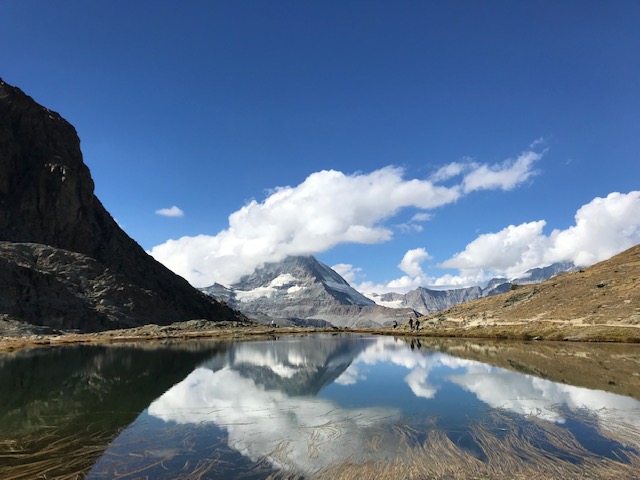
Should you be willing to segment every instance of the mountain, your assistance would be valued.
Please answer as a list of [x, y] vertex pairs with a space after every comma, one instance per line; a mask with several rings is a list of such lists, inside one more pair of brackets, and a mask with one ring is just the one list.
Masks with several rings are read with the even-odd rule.
[[509, 291], [513, 285], [520, 285], [538, 283], [561, 273], [576, 269], [571, 262], [559, 262], [545, 267], [528, 270], [524, 275], [510, 281], [505, 278], [495, 278], [489, 281], [485, 289], [477, 286], [456, 289], [436, 290], [419, 287], [405, 294], [396, 293], [374, 294], [370, 296], [377, 304], [392, 308], [410, 308], [424, 315], [449, 308], [455, 305], [481, 298], [495, 295]]
[[230, 320], [238, 317], [237, 312], [201, 293], [151, 257], [119, 227], [94, 194], [94, 184], [88, 168], [83, 162], [79, 139], [74, 128], [58, 114], [38, 104], [19, 89], [0, 80], [0, 322], [26, 323], [54, 328], [93, 331], [152, 323], [165, 324], [189, 319]]
[[394, 293], [378, 294], [373, 294], [372, 297], [378, 304], [393, 308], [410, 308], [422, 314], [430, 313], [450, 307], [450, 306], [479, 298], [482, 294], [482, 289], [479, 287], [471, 287], [458, 289], [442, 290], [433, 290], [421, 287], [419, 287], [405, 294]]
[[517, 285], [506, 293], [458, 305], [424, 318], [426, 325], [470, 328], [487, 325], [508, 326], [512, 329], [531, 325], [570, 326], [580, 332], [599, 327], [623, 327], [629, 336], [640, 327], [640, 244], [609, 259], [581, 270], [560, 274], [539, 284]]
[[[78, 475], [83, 477], [116, 437], [148, 407], [151, 402], [183, 379], [200, 364], [215, 355], [219, 355], [232, 345], [222, 342], [191, 342], [179, 344], [122, 345], [117, 348], [80, 345], [73, 348], [27, 349], [0, 356], [0, 431], [5, 442], [10, 438], [17, 439], [28, 454], [15, 460], [4, 457], [0, 465], [0, 478], [68, 478]], [[39, 439], [45, 438], [49, 445], [61, 446], [66, 461], [59, 461], [44, 449], [31, 446], [30, 438]]]
[[243, 377], [251, 380], [262, 389], [268, 391], [280, 391], [289, 396], [315, 396], [326, 386], [342, 375], [360, 353], [375, 343], [375, 339], [348, 335], [329, 335], [313, 340], [299, 337], [286, 342], [261, 341], [236, 343], [225, 351], [201, 364], [199, 368], [207, 368], [215, 372], [223, 370], [232, 370], [237, 372]]
[[575, 265], [571, 262], [557, 262], [545, 267], [543, 267], [530, 269], [522, 276], [512, 280], [510, 283], [520, 285], [538, 283], [548, 279], [558, 274], [575, 270]]
[[409, 317], [415, 317], [417, 313], [410, 309], [391, 309], [380, 306], [351, 287], [338, 273], [311, 256], [290, 256], [279, 262], [266, 264], [228, 288], [215, 284], [201, 290], [214, 297], [226, 301], [229, 305], [254, 318], [261, 315], [265, 318], [296, 320], [304, 323], [322, 320], [330, 323], [335, 326], [359, 327], [377, 326], [405, 320]]

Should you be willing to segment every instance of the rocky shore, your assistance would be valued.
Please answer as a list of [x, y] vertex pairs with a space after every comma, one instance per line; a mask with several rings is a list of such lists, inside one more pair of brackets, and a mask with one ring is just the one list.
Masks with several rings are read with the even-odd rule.
[[356, 329], [332, 327], [274, 327], [246, 321], [220, 321], [192, 320], [163, 326], [154, 324], [126, 329], [119, 329], [93, 333], [63, 332], [12, 322], [0, 321], [0, 352], [14, 351], [27, 348], [51, 347], [76, 344], [112, 344], [130, 342], [170, 342], [211, 338], [253, 338], [263, 336], [295, 335], [317, 333], [346, 333], [384, 335], [392, 335], [400, 337], [482, 339], [546, 341], [591, 342], [640, 343], [640, 328], [605, 325], [576, 325], [548, 322], [536, 322], [523, 325], [478, 325], [471, 327], [443, 327], [425, 326], [417, 330], [409, 328], [408, 324], [401, 325], [396, 328], [390, 327], [363, 329]]
[[161, 325], [151, 324], [133, 328], [112, 330], [90, 333], [40, 331], [7, 322], [0, 322], [0, 352], [14, 351], [27, 348], [50, 347], [77, 344], [110, 344], [130, 342], [158, 342], [179, 341], [209, 338], [230, 338], [252, 337], [266, 335], [304, 334], [320, 332], [336, 332], [346, 330], [335, 328], [294, 327], [285, 327], [277, 328], [245, 321], [222, 321], [193, 320], [182, 322], [178, 322], [168, 325]]

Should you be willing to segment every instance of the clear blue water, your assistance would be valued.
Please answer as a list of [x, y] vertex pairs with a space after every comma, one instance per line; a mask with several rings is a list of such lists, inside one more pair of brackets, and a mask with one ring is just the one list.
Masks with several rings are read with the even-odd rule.
[[[579, 464], [581, 457], [571, 450], [564, 451], [546, 437], [546, 430], [560, 428], [570, 433], [586, 452], [604, 458], [624, 458], [625, 453], [637, 451], [640, 441], [623, 443], [615, 435], [607, 435], [607, 426], [615, 414], [615, 420], [640, 429], [640, 402], [632, 398], [551, 381], [432, 350], [389, 337], [373, 337], [350, 335], [323, 335], [201, 346], [183, 351], [175, 347], [144, 354], [133, 349], [103, 350], [114, 367], [87, 376], [106, 388], [84, 389], [76, 383], [75, 390], [61, 393], [67, 404], [86, 411], [86, 419], [73, 418], [78, 425], [100, 415], [121, 419], [125, 410], [131, 417], [114, 427], [113, 438], [88, 471], [88, 478], [173, 478], [202, 475], [198, 478], [263, 478], [280, 471], [306, 477], [345, 461], [389, 460], [403, 458], [408, 450], [425, 442], [433, 429], [443, 432], [458, 448], [483, 461], [487, 458], [473, 434], [474, 427], [482, 423], [497, 440], [513, 430], [526, 437], [536, 432], [529, 443], [559, 459]], [[75, 369], [80, 358], [95, 361], [95, 350], [85, 347], [64, 353], [60, 348], [55, 355], [71, 355]], [[4, 412], [4, 425], [40, 420]], [[109, 384], [115, 374], [128, 379], [124, 388]], [[32, 411], [35, 401], [23, 398]], [[86, 371], [76, 379], [87, 383]], [[35, 363], [44, 365], [48, 360], [43, 357]], [[67, 377], [66, 386], [74, 385]]]

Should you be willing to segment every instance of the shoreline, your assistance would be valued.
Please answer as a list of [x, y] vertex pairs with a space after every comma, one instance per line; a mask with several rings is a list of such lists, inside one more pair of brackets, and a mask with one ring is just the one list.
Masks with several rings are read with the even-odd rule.
[[567, 323], [537, 322], [531, 324], [509, 325], [503, 324], [462, 327], [449, 326], [438, 327], [426, 326], [416, 330], [410, 330], [405, 324], [398, 327], [360, 328], [330, 327], [278, 327], [240, 322], [218, 322], [193, 320], [164, 326], [148, 325], [127, 329], [120, 329], [89, 333], [59, 333], [49, 334], [27, 333], [8, 336], [0, 336], [0, 353], [13, 352], [24, 349], [52, 347], [70, 345], [106, 345], [124, 343], [159, 342], [171, 342], [204, 339], [246, 339], [264, 336], [297, 335], [320, 333], [345, 333], [415, 337], [476, 339], [535, 341], [552, 341], [614, 343], [632, 344], [640, 342], [640, 329], [633, 326], [605, 325], [576, 326]]

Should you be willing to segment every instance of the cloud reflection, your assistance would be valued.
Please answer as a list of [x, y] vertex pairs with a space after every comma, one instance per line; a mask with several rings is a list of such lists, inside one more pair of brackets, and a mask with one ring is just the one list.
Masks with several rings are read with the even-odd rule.
[[[309, 396], [289, 396], [279, 390], [267, 390], [228, 367], [215, 372], [205, 368], [199, 368], [149, 406], [148, 413], [166, 421], [197, 424], [204, 422], [214, 422], [228, 431], [228, 444], [254, 461], [268, 456], [276, 467], [300, 469], [313, 472], [349, 458], [357, 458], [367, 449], [366, 442], [381, 425], [399, 420], [399, 410], [390, 407], [370, 408], [343, 408], [331, 401]], [[272, 455], [278, 450], [285, 455]]]
[[[623, 419], [633, 425], [640, 425], [640, 402], [628, 397], [561, 384], [433, 351], [409, 348], [406, 343], [391, 338], [365, 339], [343, 336], [325, 338], [323, 344], [316, 339], [302, 339], [296, 342], [260, 342], [239, 344], [223, 359], [214, 359], [196, 370], [150, 405], [147, 413], [162, 420], [182, 424], [198, 424], [213, 422], [228, 431], [228, 445], [254, 461], [266, 458], [276, 467], [313, 473], [342, 461], [357, 461], [372, 453], [370, 442], [374, 436], [380, 439], [375, 449], [375, 457], [397, 457], [398, 434], [388, 427], [402, 421], [401, 410], [394, 405], [386, 405], [355, 408], [343, 406], [332, 400], [315, 396], [332, 381], [342, 389], [368, 382], [365, 370], [371, 376], [375, 374], [374, 365], [389, 364], [408, 370], [404, 379], [409, 391], [397, 395], [398, 407], [408, 392], [428, 402], [441, 394], [446, 383], [453, 384], [471, 393], [480, 401], [491, 407], [506, 409], [521, 415], [532, 415], [551, 422], [564, 423], [567, 408], [572, 411], [586, 410], [604, 425], [610, 410], [619, 411]], [[375, 406], [375, 395], [361, 401]], [[428, 414], [429, 404], [425, 402], [424, 411]]]
[[474, 394], [481, 401], [494, 408], [503, 408], [522, 415], [533, 415], [542, 419], [562, 424], [565, 420], [560, 407], [568, 407], [571, 411], [586, 410], [603, 422], [603, 426], [612, 411], [616, 411], [621, 420], [640, 427], [640, 402], [632, 398], [611, 393], [558, 383], [469, 360], [457, 358], [443, 353], [428, 351], [415, 351], [388, 338], [381, 338], [378, 342], [364, 350], [352, 364], [352, 368], [358, 368], [359, 364], [375, 365], [379, 363], [389, 362], [411, 370], [404, 379], [414, 395], [428, 399], [434, 398], [441, 386], [429, 378], [433, 370], [445, 367], [462, 371], [462, 373], [452, 373], [439, 382], [451, 382]]
[[560, 407], [568, 407], [571, 411], [586, 410], [600, 420], [605, 421], [614, 409], [620, 417], [633, 425], [640, 426], [640, 403], [635, 399], [607, 392], [583, 388], [554, 382], [536, 377], [479, 364], [458, 375], [451, 375], [450, 380], [476, 395], [478, 399], [495, 408], [504, 408], [523, 415], [533, 415], [542, 419], [558, 423], [564, 423], [565, 419]]

